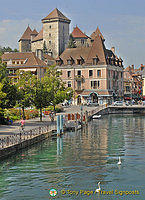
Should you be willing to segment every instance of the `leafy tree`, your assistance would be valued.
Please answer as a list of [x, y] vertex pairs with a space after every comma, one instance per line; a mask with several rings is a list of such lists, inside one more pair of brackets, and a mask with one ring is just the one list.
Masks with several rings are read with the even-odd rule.
[[0, 45], [0, 55], [1, 57], [3, 53], [8, 52], [18, 52], [18, 51], [15, 47], [14, 51], [11, 47], [7, 46], [9, 47], [1, 47]]
[[18, 105], [22, 108], [23, 114], [23, 119], [25, 119], [25, 115], [24, 110], [25, 108], [31, 106], [33, 101], [32, 98], [33, 89], [33, 85], [35, 78], [36, 77], [32, 75], [31, 72], [18, 71], [17, 74], [19, 78], [17, 83], [16, 84], [18, 95]]
[[71, 33], [69, 37], [68, 48], [76, 48], [75, 42]]
[[10, 108], [14, 106], [15, 106], [17, 98], [17, 91], [15, 85], [11, 85], [11, 83], [7, 75], [8, 75], [8, 72], [6, 68], [6, 65], [1, 63], [1, 59], [0, 61], [0, 119], [2, 122], [4, 117], [3, 114], [3, 109], [6, 108]]
[[45, 76], [44, 77], [44, 82], [45, 86], [50, 94], [49, 99], [49, 103], [54, 106], [54, 110], [55, 112], [55, 108], [57, 104], [61, 103], [66, 99], [70, 99], [72, 97], [73, 93], [72, 89], [71, 88], [67, 88], [65, 87], [65, 83], [62, 81], [60, 77], [61, 73], [59, 72], [58, 71], [56, 67], [54, 66], [50, 66]]
[[43, 46], [43, 53], [47, 53], [46, 41], [44, 41]]
[[32, 94], [33, 102], [33, 106], [34, 104], [36, 108], [39, 109], [40, 109], [40, 121], [42, 121], [42, 109], [50, 105], [49, 100], [50, 95], [51, 95], [48, 89], [47, 90], [47, 86], [48, 85], [44, 84], [44, 79], [42, 78], [41, 80], [35, 79], [33, 87], [33, 96]]

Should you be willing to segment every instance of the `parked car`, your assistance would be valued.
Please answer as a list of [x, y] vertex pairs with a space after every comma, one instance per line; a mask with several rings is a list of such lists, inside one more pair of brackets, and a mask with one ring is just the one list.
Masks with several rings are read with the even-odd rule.
[[100, 105], [96, 102], [90, 102], [86, 105], [92, 107], [98, 106]]
[[114, 106], [123, 106], [123, 101], [116, 101], [115, 103], [114, 101]]

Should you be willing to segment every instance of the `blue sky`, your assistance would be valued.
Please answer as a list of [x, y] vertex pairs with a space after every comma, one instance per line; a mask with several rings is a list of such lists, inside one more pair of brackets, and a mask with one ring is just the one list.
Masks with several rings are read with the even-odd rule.
[[89, 35], [99, 26], [100, 29], [103, 35], [106, 40], [105, 43], [107, 48], [115, 47], [117, 55], [123, 58], [125, 67], [129, 65], [135, 64], [137, 68], [140, 64], [145, 64], [145, 1], [143, 0], [76, 0], [11, 0], [6, 0], [4, 1], [0, 0], [0, 46], [10, 46], [13, 48], [18, 48], [18, 41], [22, 34], [25, 30], [28, 24], [33, 28], [35, 28], [39, 31], [42, 25], [41, 23], [41, 19], [49, 14], [53, 9], [57, 7], [62, 13], [68, 17], [71, 21], [70, 31], [72, 31], [73, 27], [77, 24], [80, 28], [84, 32]]

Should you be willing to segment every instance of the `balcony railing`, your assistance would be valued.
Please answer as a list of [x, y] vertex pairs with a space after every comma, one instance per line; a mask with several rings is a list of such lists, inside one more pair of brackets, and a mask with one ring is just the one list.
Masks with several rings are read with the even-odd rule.
[[78, 81], [84, 81], [85, 79], [83, 75], [77, 75], [76, 77], [75, 75], [75, 80]]
[[84, 90], [84, 88], [82, 87], [77, 87], [75, 90], [79, 92]]

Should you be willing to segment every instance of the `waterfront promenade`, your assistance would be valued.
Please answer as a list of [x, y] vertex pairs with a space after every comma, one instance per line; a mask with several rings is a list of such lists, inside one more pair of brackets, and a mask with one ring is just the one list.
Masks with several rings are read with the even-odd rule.
[[[46, 126], [51, 124], [50, 118], [47, 114], [44, 118], [43, 116], [43, 120], [41, 123], [39, 118], [29, 119], [30, 120], [25, 120], [25, 131], [28, 131], [32, 129], [37, 128], [41, 126]], [[9, 135], [20, 133], [21, 128], [20, 125], [20, 121], [17, 121], [12, 124], [14, 125], [0, 125], [0, 138], [6, 136], [11, 136]], [[57, 115], [61, 114], [74, 113], [78, 113], [76, 112], [80, 113], [81, 111], [81, 107], [79, 106], [72, 106], [70, 107], [66, 107], [64, 108], [64, 112], [60, 113], [57, 113]], [[91, 107], [83, 106], [83, 112], [88, 111], [94, 110], [95, 108], [96, 107]], [[56, 118], [55, 119], [56, 121]]]
[[[116, 114], [114, 113], [119, 114], [119, 113], [124, 114], [130, 113], [130, 114], [136, 111], [139, 112], [145, 112], [145, 106], [140, 105], [128, 106], [114, 106], [110, 105], [112, 106], [108, 106], [105, 112], [99, 113], [100, 114], [112, 114], [110, 113]], [[43, 116], [43, 120], [41, 123], [40, 120], [41, 119], [37, 118], [33, 119], [25, 120], [25, 131], [28, 131], [32, 129], [37, 128], [41, 126], [46, 126], [51, 124], [50, 118], [47, 114], [44, 118]], [[20, 121], [17, 121], [12, 124], [14, 125], [0, 125], [0, 138], [14, 134], [20, 133], [21, 128], [20, 125]], [[70, 113], [81, 113], [81, 106], [73, 106], [69, 107], [65, 107], [64, 109], [64, 112], [60, 113], [57, 113], [57, 115], [61, 114], [64, 115]], [[85, 113], [85, 111], [88, 111], [89, 114], [90, 112], [89, 116], [96, 114], [100, 111], [100, 106], [98, 107], [93, 107], [83, 106], [83, 108], [82, 112]], [[105, 107], [106, 106], [102, 107], [105, 108]], [[56, 121], [56, 118], [55, 119]]]

